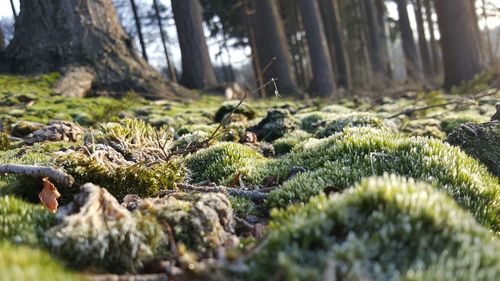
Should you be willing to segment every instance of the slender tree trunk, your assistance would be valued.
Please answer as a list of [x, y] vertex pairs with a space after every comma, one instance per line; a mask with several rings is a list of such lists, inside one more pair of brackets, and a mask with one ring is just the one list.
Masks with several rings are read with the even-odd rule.
[[339, 17], [337, 13], [337, 9], [333, 0], [323, 0], [319, 3], [323, 5], [321, 7], [322, 11], [323, 25], [325, 29], [326, 38], [328, 42], [329, 49], [332, 60], [332, 67], [337, 70], [336, 73], [338, 85], [347, 89], [351, 87], [351, 79], [347, 59], [347, 55], [345, 51], [344, 40], [342, 33]]
[[143, 57], [148, 62], [148, 58], [146, 50], [146, 46], [144, 40], [142, 31], [142, 27], [140, 19], [135, 1], [136, 0], [130, 0], [130, 2], [133, 13], [135, 23], [137, 32], [138, 33], [139, 41]]
[[209, 54], [203, 29], [202, 14], [202, 7], [198, 0], [172, 0], [172, 8], [176, 25], [182, 57], [182, 66], [183, 68], [181, 80], [181, 84], [189, 88], [201, 89], [215, 86], [217, 82]]
[[313, 78], [310, 86], [310, 90], [313, 95], [326, 96], [331, 96], [335, 91], [335, 80], [328, 50], [322, 24], [320, 21], [320, 15], [319, 8], [316, 1], [306, 0], [298, 0], [299, 6], [306, 33], [313, 72]]
[[441, 66], [442, 60], [441, 55], [440, 55], [438, 43], [436, 39], [435, 30], [435, 25], [432, 16], [433, 13], [431, 0], [423, 0], [424, 2], [426, 17], [429, 32], [430, 36], [430, 44], [432, 56], [433, 68], [433, 74], [437, 74], [441, 73], [442, 65]]
[[163, 24], [159, 9], [158, 0], [153, 0], [153, 5], [155, 12], [155, 16], [158, 26], [160, 33], [161, 40], [164, 53], [167, 64], [169, 79], [173, 82], [177, 82], [177, 77], [175, 67], [171, 62], [167, 46], [167, 41], [166, 34], [163, 28]]
[[496, 62], [496, 57], [493, 51], [493, 47], [491, 38], [490, 29], [488, 23], [488, 16], [486, 6], [486, 0], [481, 0], [481, 4], [483, 19], [485, 23], [484, 28], [486, 35], [486, 41], [489, 59], [490, 64], [495, 64]]
[[385, 84], [385, 81], [390, 77], [390, 73], [388, 67], [387, 69], [388, 59], [387, 54], [384, 50], [383, 37], [382, 39], [380, 35], [384, 27], [380, 25], [380, 22], [378, 18], [378, 13], [376, 5], [375, 0], [367, 0], [363, 1], [364, 5], [368, 29], [368, 33], [369, 51], [371, 61], [373, 69], [376, 75], [382, 84]]
[[10, 3], [14, 19], [17, 20], [17, 12], [15, 7], [14, 2], [13, 0], [10, 0]]
[[421, 55], [424, 72], [429, 78], [432, 76], [432, 63], [426, 36], [424, 24], [423, 13], [422, 0], [416, 0], [414, 8], [416, 19], [417, 24], [418, 38], [420, 53]]
[[435, 6], [438, 16], [438, 20], [441, 37], [441, 45], [443, 53], [443, 62], [445, 73], [445, 88], [449, 89], [453, 86], [459, 85], [463, 82], [471, 79], [477, 74], [486, 69], [482, 60], [481, 48], [480, 44], [477, 40], [477, 23], [469, 0], [440, 0], [435, 2]]
[[174, 98], [184, 89], [164, 80], [162, 76], [150, 66], [142, 57], [137, 55], [132, 41], [125, 33], [118, 20], [111, 0], [73, 0], [57, 1], [35, 0], [20, 0], [20, 13], [16, 22], [16, 28], [14, 36], [6, 50], [5, 55], [7, 71], [23, 73], [42, 73], [54, 71], [65, 71], [73, 67], [87, 67], [94, 75], [93, 88], [98, 91], [107, 91], [111, 93], [124, 93], [131, 90], [150, 98]]
[[251, 48], [252, 61], [254, 72], [256, 78], [257, 88], [259, 89], [259, 93], [262, 98], [266, 96], [265, 82], [262, 73], [257, 45], [257, 41], [253, 21], [252, 19], [255, 14], [255, 10], [251, 10], [249, 0], [243, 0], [244, 16], [245, 16], [247, 31], [248, 36]]
[[408, 76], [409, 78], [418, 81], [423, 81], [422, 70], [422, 65], [417, 48], [410, 23], [409, 18], [407, 6], [407, 0], [396, 0], [398, 10], [399, 18], [399, 24], [401, 32], [402, 43], [406, 61], [406, 65]]
[[0, 25], [0, 52], [4, 50], [5, 48], [5, 39], [2, 27]]
[[389, 79], [390, 78], [392, 78], [392, 72], [390, 59], [388, 45], [388, 40], [386, 30], [385, 4], [384, 0], [377, 0], [375, 1], [377, 12], [377, 18], [379, 22], [380, 29], [380, 33], [379, 35], [381, 44], [382, 44], [383, 57], [386, 58], [386, 67]]
[[255, 14], [252, 19], [255, 32], [256, 44], [259, 63], [263, 67], [276, 57], [276, 62], [272, 64], [264, 74], [263, 77], [266, 82], [274, 78], [278, 78], [278, 87], [281, 92], [290, 93], [296, 93], [297, 89], [292, 76], [290, 67], [291, 63], [290, 53], [287, 47], [285, 35], [281, 17], [278, 11], [277, 3], [273, 0], [254, 0]]

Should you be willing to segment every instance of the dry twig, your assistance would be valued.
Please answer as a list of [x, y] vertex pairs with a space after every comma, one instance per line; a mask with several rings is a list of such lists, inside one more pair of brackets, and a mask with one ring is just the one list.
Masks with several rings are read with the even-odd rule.
[[59, 184], [70, 187], [74, 182], [74, 178], [70, 175], [59, 169], [51, 167], [45, 166], [24, 165], [16, 164], [0, 164], [0, 173], [19, 174], [42, 177], [48, 177]]

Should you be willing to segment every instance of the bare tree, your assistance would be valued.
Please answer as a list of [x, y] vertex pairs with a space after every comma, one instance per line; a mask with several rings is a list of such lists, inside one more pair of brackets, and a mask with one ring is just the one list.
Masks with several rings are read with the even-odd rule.
[[138, 10], [136, 5], [135, 0], [130, 0], [130, 2], [133, 14], [137, 32], [139, 39], [141, 49], [143, 57], [148, 62], [148, 58], [142, 30], [142, 26], [139, 14], [138, 15]]
[[425, 31], [424, 23], [423, 12], [422, 0], [415, 0], [414, 9], [417, 24], [418, 40], [419, 48], [421, 56], [423, 68], [424, 72], [427, 76], [432, 75], [432, 63]]
[[406, 61], [406, 65], [407, 71], [409, 78], [419, 81], [423, 80], [422, 72], [423, 70], [416, 43], [413, 35], [413, 31], [410, 24], [407, 6], [408, 6], [407, 0], [396, 0], [398, 10], [399, 18], [399, 25], [401, 33], [402, 43]]
[[171, 81], [173, 82], [177, 82], [177, 77], [175, 69], [175, 67], [172, 63], [170, 57], [167, 46], [167, 41], [166, 34], [163, 28], [163, 24], [161, 16], [159, 7], [158, 0], [153, 0], [153, 4], [154, 12], [159, 31], [163, 50], [167, 64], [168, 71], [168, 75]]
[[17, 19], [17, 13], [14, 2], [13, 0], [10, 0], [10, 3], [14, 19]]
[[375, 0], [366, 0], [363, 2], [368, 25], [369, 51], [373, 69], [377, 75], [379, 79], [383, 82], [387, 80], [391, 75], [390, 71], [388, 53], [386, 44], [384, 44], [385, 38], [386, 37], [382, 36], [384, 27], [382, 22], [379, 19], [378, 10]]
[[436, 74], [440, 73], [442, 69], [442, 59], [439, 50], [439, 48], [435, 33], [435, 25], [434, 21], [432, 17], [433, 13], [432, 0], [423, 0], [423, 2], [425, 9], [427, 25], [429, 31], [430, 39], [430, 46], [432, 55], [433, 69], [433, 73]]

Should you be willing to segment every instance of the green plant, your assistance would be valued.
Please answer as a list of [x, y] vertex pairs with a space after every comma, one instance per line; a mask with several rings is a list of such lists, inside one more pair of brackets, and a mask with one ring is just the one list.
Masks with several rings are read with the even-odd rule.
[[381, 128], [388, 127], [384, 120], [372, 114], [368, 113], [351, 113], [349, 114], [342, 115], [325, 122], [327, 123], [316, 131], [316, 137], [320, 138], [324, 138], [332, 135], [336, 133], [341, 132], [348, 127], [361, 127], [363, 126], [377, 128]]
[[[249, 260], [249, 274], [245, 276], [244, 280], [266, 280], [279, 274], [282, 280], [320, 280], [329, 272], [333, 272], [339, 280], [428, 280], [423, 277], [436, 273], [451, 277], [446, 280], [491, 280], [500, 274], [500, 259], [497, 253], [500, 249], [500, 242], [485, 228], [476, 223], [473, 217], [462, 209], [444, 193], [438, 191], [428, 184], [396, 176], [385, 175], [364, 180], [359, 184], [341, 194], [329, 197], [322, 195], [314, 198], [304, 205], [295, 205], [283, 210], [273, 212], [268, 236], [261, 247]], [[436, 275], [432, 278], [439, 280], [440, 275]]]

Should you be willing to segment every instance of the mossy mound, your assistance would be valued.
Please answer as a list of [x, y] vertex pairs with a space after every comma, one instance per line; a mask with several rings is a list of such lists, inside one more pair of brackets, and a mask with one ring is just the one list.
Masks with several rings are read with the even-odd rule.
[[55, 224], [55, 217], [44, 207], [40, 204], [36, 205], [28, 203], [11, 196], [0, 196], [0, 239], [6, 239], [18, 243], [35, 245], [39, 242], [39, 238], [43, 236], [43, 232]]
[[14, 280], [18, 281], [49, 280], [53, 281], [80, 280], [87, 280], [83, 277], [66, 269], [58, 262], [46, 252], [32, 247], [15, 245], [5, 242], [6, 241], [0, 242], [0, 267], [1, 269], [0, 280]]
[[274, 141], [273, 144], [275, 151], [277, 155], [283, 155], [290, 152], [293, 148], [303, 141], [304, 141], [311, 137], [311, 134], [310, 134], [305, 131], [300, 130], [296, 130]]
[[460, 127], [460, 125], [467, 123], [479, 123], [483, 122], [488, 121], [487, 118], [480, 116], [477, 114], [458, 114], [460, 115], [455, 115], [449, 116], [445, 118], [441, 121], [441, 127], [443, 131], [447, 134], [449, 134]]
[[338, 116], [337, 114], [328, 113], [324, 112], [314, 111], [315, 112], [311, 112], [303, 114], [297, 114], [296, 116], [299, 120], [301, 129], [305, 131], [310, 133], [314, 133], [318, 128], [320, 125], [320, 123], [334, 118]]
[[425, 119], [407, 120], [403, 122], [403, 124], [400, 129], [404, 133], [410, 136], [416, 136], [431, 137], [439, 139], [444, 140], [446, 139], [447, 135], [441, 128], [441, 121], [431, 118], [427, 118]]
[[408, 176], [436, 184], [450, 194], [459, 204], [473, 213], [479, 222], [489, 226], [496, 231], [500, 231], [500, 187], [497, 179], [490, 174], [484, 166], [458, 149], [438, 140], [421, 137], [410, 137], [384, 130], [379, 130], [367, 128], [351, 128], [325, 139], [309, 141], [300, 145], [289, 154], [281, 159], [268, 162], [254, 176], [253, 181], [258, 182], [268, 176], [275, 176], [280, 179], [285, 179], [287, 174], [295, 167], [300, 167], [308, 171], [298, 175], [270, 193], [267, 203], [272, 207], [283, 207], [296, 202], [305, 202], [312, 196], [319, 194], [324, 191], [339, 191], [355, 183], [363, 177], [373, 175], [380, 175], [387, 172]]
[[266, 117], [261, 120], [257, 125], [249, 127], [247, 130], [256, 134], [259, 141], [269, 141], [269, 142], [284, 136], [286, 134], [298, 128], [298, 121], [292, 116], [288, 110], [284, 109], [275, 109], [268, 111]]
[[263, 156], [251, 148], [241, 144], [225, 142], [221, 142], [211, 147], [199, 151], [194, 154], [187, 156], [183, 162], [188, 170], [189, 181], [193, 183], [198, 183], [204, 181], [210, 181], [219, 184], [229, 184], [238, 172], [245, 176], [250, 175], [257, 166], [266, 160]]
[[[228, 102], [224, 102], [220, 107], [215, 114], [214, 119], [215, 122], [219, 123], [231, 112], [232, 112], [239, 102], [237, 101], [230, 101]], [[250, 120], [251, 119], [255, 118], [256, 114], [256, 112], [251, 106], [246, 103], [242, 103], [234, 112], [236, 114], [240, 114], [244, 116]]]
[[491, 172], [500, 178], [500, 121], [494, 121], [480, 124], [467, 123], [460, 126], [451, 134], [449, 135], [448, 142], [452, 144], [460, 147], [468, 154], [485, 164]]
[[323, 195], [315, 198], [303, 206], [296, 205], [282, 211], [275, 211], [270, 226], [270, 231], [266, 240], [259, 250], [249, 260], [250, 271], [244, 280], [268, 280], [275, 276], [280, 276], [280, 280], [323, 280], [325, 276], [332, 276], [339, 280], [425, 280], [430, 274], [443, 274], [431, 276], [433, 280], [494, 280], [500, 273], [500, 259], [497, 253], [500, 249], [500, 242], [485, 228], [476, 223], [473, 217], [458, 206], [451, 198], [427, 184], [394, 176], [386, 176], [379, 178], [371, 178], [337, 196], [327, 197]]
[[372, 114], [368, 113], [351, 113], [349, 114], [341, 115], [325, 122], [316, 132], [316, 137], [320, 138], [324, 138], [332, 135], [336, 133], [341, 132], [348, 127], [362, 127], [383, 128], [387, 127], [387, 123], [382, 119]]

